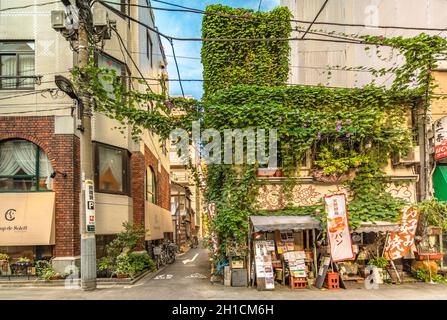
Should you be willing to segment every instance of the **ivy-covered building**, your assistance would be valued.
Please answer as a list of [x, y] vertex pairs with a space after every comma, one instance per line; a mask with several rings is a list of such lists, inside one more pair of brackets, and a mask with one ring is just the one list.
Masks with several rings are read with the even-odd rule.
[[[209, 165], [207, 172], [207, 190], [205, 197], [207, 202], [216, 204], [217, 214], [210, 228], [219, 240], [219, 248], [214, 256], [216, 262], [225, 258], [230, 249], [246, 245], [248, 215], [314, 215], [316, 209], [322, 209], [322, 197], [337, 192], [348, 195], [351, 230], [355, 229], [361, 222], [380, 221], [398, 221], [402, 208], [427, 196], [426, 179], [420, 179], [421, 171], [428, 178], [425, 165], [429, 141], [423, 115], [433, 96], [433, 69], [446, 43], [441, 37], [421, 34], [413, 38], [388, 38], [381, 36], [351, 36], [350, 43], [380, 56], [380, 47], [391, 47], [396, 54], [405, 56], [400, 65], [384, 69], [371, 67], [368, 71], [377, 77], [389, 72], [395, 75], [389, 88], [374, 81], [352, 88], [326, 86], [322, 83], [292, 82], [306, 65], [291, 50], [290, 43], [294, 46], [306, 41], [283, 41], [294, 35], [290, 20], [294, 15], [287, 8], [281, 7], [269, 12], [258, 12], [215, 5], [207, 8], [210, 13], [203, 18], [203, 38], [241, 38], [241, 41], [221, 42], [206, 41], [201, 49], [204, 68], [204, 126], [222, 131], [226, 129], [276, 128], [278, 133], [278, 154], [281, 164], [276, 168], [263, 168], [256, 165]], [[349, 37], [322, 31], [319, 37], [330, 44], [333, 37]], [[331, 72], [326, 69], [326, 77], [330, 80]], [[421, 52], [426, 52], [426, 59], [421, 59]], [[315, 39], [315, 30], [308, 35]], [[268, 41], [252, 40], [272, 38]], [[210, 240], [211, 249], [216, 244]]]

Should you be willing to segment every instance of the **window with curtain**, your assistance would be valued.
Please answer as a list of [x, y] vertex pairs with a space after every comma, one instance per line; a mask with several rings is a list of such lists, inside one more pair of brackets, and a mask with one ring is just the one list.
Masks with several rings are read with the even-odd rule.
[[17, 89], [34, 89], [35, 62], [34, 47], [34, 42], [28, 41], [5, 41], [0, 43], [0, 89], [6, 90]]
[[95, 160], [96, 164], [95, 166], [96, 170], [95, 174], [97, 191], [106, 193], [127, 194], [128, 192], [128, 178], [129, 180], [128, 172], [129, 158], [127, 150], [107, 145], [96, 143]]
[[150, 166], [149, 166], [146, 171], [146, 200], [152, 203], [156, 204], [157, 199], [156, 194], [156, 178], [155, 173], [152, 167]]
[[[125, 75], [126, 73], [126, 69], [125, 64], [107, 55], [100, 53], [99, 53], [97, 57], [97, 64], [99, 68], [103, 68], [115, 71], [117, 76], [121, 77]], [[103, 85], [104, 89], [109, 92], [109, 97], [112, 99], [116, 98], [115, 97], [113, 93], [113, 88], [112, 81], [106, 80], [101, 78], [100, 80]], [[122, 78], [123, 83], [125, 83], [125, 78]]]
[[47, 155], [36, 145], [29, 141], [16, 139], [18, 140], [8, 140], [0, 142], [0, 192], [13, 191], [45, 191], [52, 190], [53, 179], [51, 177], [53, 169]]

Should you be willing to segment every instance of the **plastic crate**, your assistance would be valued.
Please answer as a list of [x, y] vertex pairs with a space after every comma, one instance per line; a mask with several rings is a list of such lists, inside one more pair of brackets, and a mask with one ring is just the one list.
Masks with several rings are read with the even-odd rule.
[[306, 289], [307, 287], [307, 278], [305, 277], [293, 277], [291, 276], [289, 281], [290, 283], [290, 287], [293, 289]]
[[339, 288], [339, 276], [338, 272], [328, 272], [327, 274], [325, 286], [330, 290], [338, 290]]

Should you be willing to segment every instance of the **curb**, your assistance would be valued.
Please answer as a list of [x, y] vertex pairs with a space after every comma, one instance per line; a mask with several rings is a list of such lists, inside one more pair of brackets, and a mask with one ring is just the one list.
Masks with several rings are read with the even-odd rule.
[[[131, 286], [135, 284], [139, 281], [147, 277], [147, 278], [152, 279], [165, 269], [169, 265], [166, 265], [161, 268], [155, 271], [148, 270], [144, 272], [132, 280], [128, 279], [106, 278], [97, 278], [97, 287], [123, 286]], [[52, 280], [48, 281], [40, 280], [34, 280], [12, 281], [0, 281], [0, 288], [6, 288], [10, 287], [17, 288], [33, 288], [46, 287], [65, 288], [66, 279], [60, 280]], [[80, 287], [80, 279], [74, 279], [69, 285], [74, 285]]]

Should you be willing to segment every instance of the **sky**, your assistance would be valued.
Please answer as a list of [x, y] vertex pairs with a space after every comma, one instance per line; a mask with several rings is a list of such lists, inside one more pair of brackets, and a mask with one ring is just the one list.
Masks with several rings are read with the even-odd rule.
[[[190, 37], [201, 38], [201, 29], [202, 15], [193, 13], [183, 12], [172, 12], [168, 11], [154, 10], [155, 18], [155, 22], [160, 32], [168, 35], [180, 37]], [[179, 67], [181, 79], [203, 79], [202, 74], [203, 70], [200, 58], [201, 43], [192, 41], [174, 41], [174, 47]], [[210, 0], [163, 0], [167, 2], [193, 8], [204, 10], [207, 5], [214, 4], [219, 4], [250, 9], [257, 10], [261, 1], [261, 11], [269, 11], [280, 5], [280, 0]], [[166, 39], [162, 38], [168, 62], [168, 71], [170, 79], [178, 79], [177, 72], [170, 44]], [[202, 94], [202, 82], [182, 82], [185, 94], [200, 100]], [[178, 81], [173, 81], [169, 83], [170, 89], [170, 95], [181, 95], [181, 90]], [[175, 7], [153, 1], [150, 3], [154, 7], [173, 8]]]

